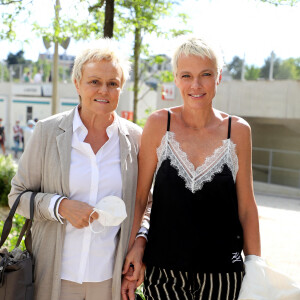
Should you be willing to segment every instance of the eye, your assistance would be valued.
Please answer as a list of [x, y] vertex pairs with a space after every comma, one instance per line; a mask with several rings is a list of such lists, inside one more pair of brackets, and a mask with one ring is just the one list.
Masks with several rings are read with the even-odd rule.
[[98, 84], [98, 80], [93, 80], [89, 82], [91, 83], [89, 84], [96, 85]]
[[180, 77], [184, 78], [190, 78], [190, 75], [186, 74], [185, 74]]
[[207, 73], [203, 73], [203, 76], [211, 76], [211, 73], [205, 72]]
[[109, 85], [113, 87], [117, 87], [119, 85], [115, 82], [110, 82]]

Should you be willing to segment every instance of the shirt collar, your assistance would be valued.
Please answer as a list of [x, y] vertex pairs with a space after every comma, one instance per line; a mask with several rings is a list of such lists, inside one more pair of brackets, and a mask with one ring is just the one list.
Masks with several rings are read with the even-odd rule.
[[[87, 128], [86, 128], [81, 119], [79, 113], [78, 108], [78, 104], [75, 110], [73, 121], [73, 133], [77, 131], [81, 132], [79, 133], [80, 137], [82, 135], [80, 133], [84, 134], [83, 141], [86, 136], [88, 132]], [[115, 111], [114, 113], [113, 111], [114, 117], [114, 119], [111, 125], [106, 128], [106, 131], [109, 138], [114, 134], [117, 133], [120, 126], [118, 118], [118, 116]]]

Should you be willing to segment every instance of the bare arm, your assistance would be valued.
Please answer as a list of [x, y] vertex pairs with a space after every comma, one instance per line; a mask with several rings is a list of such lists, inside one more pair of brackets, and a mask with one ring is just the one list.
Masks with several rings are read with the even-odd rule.
[[259, 225], [258, 211], [254, 196], [253, 188], [252, 165], [252, 153], [251, 130], [249, 124], [242, 119], [238, 118], [234, 118], [233, 123], [233, 130], [232, 128], [233, 140], [237, 146], [237, 152], [239, 165], [239, 169], [236, 180], [236, 187], [238, 200], [239, 214], [239, 218], [243, 228], [244, 238], [244, 245], [243, 250], [245, 255], [254, 255], [261, 256], [261, 251]]
[[136, 197], [135, 211], [133, 224], [129, 244], [129, 249], [131, 248], [134, 242], [137, 233], [141, 225], [142, 217], [143, 217], [148, 200], [149, 193], [151, 188], [153, 177], [156, 168], [157, 162], [157, 157], [156, 150], [159, 145], [161, 141], [162, 135], [165, 128], [161, 126], [162, 121], [161, 115], [167, 114], [163, 111], [161, 111], [153, 114], [149, 117], [146, 124], [142, 135], [141, 142], [141, 146], [139, 154], [138, 162], [139, 166], [138, 181]]
[[[123, 271], [124, 275], [129, 269], [130, 264], [134, 264], [134, 273], [132, 278], [138, 280], [140, 277], [140, 272], [142, 268], [142, 260], [144, 251], [146, 244], [146, 240], [142, 237], [135, 239], [137, 233], [140, 228], [143, 215], [148, 201], [148, 197], [157, 163], [157, 159], [156, 148], [160, 145], [162, 137], [166, 130], [167, 118], [167, 112], [164, 110], [153, 113], [148, 119], [143, 132], [141, 142], [141, 146], [139, 156], [139, 170], [134, 219], [129, 244], [129, 252], [126, 258]], [[150, 203], [147, 208], [150, 208], [151, 202]]]

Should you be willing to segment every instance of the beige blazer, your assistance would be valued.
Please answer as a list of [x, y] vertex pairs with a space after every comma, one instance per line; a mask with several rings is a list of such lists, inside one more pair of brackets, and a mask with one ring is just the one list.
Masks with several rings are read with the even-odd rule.
[[[69, 196], [69, 180], [71, 145], [73, 130], [73, 124], [74, 108], [73, 110], [56, 115], [41, 121], [37, 124], [33, 134], [20, 160], [17, 173], [12, 180], [12, 187], [9, 197], [9, 205], [12, 206], [19, 193], [25, 190], [38, 191], [35, 201], [34, 221], [32, 230], [33, 238], [33, 250], [35, 261], [35, 300], [58, 300], [60, 293], [61, 258], [65, 233], [65, 226], [52, 219], [48, 209], [51, 198], [56, 194]], [[121, 226], [118, 245], [116, 251], [115, 263], [113, 275], [113, 300], [120, 300], [121, 276], [122, 268], [127, 250], [134, 213], [134, 209], [138, 171], [137, 162], [141, 132], [141, 128], [129, 121], [118, 117], [120, 125], [119, 129], [123, 199], [126, 205], [127, 217]], [[30, 191], [22, 196], [17, 213], [29, 218], [29, 211]]]

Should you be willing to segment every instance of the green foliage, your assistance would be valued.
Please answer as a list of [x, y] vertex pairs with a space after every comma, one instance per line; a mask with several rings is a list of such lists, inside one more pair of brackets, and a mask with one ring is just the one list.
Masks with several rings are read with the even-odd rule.
[[154, 110], [150, 107], [145, 110], [146, 117], [141, 119], [138, 119], [136, 123], [138, 125], [143, 128], [144, 128], [146, 122], [149, 116], [153, 111]]
[[146, 299], [143, 293], [143, 285], [144, 287], [143, 283], [142, 285], [138, 287], [135, 293], [140, 296], [142, 300], [145, 300]]
[[287, 5], [292, 6], [296, 5], [299, 1], [300, 0], [259, 0], [259, 1], [275, 5], [275, 6], [282, 5]]
[[7, 197], [10, 191], [11, 187], [11, 180], [14, 175], [15, 175], [17, 168], [17, 166], [13, 160], [11, 155], [7, 156], [0, 155], [0, 206], [8, 206], [8, 199]]
[[[140, 64], [140, 57], [144, 54], [149, 55], [148, 47], [143, 42], [143, 36], [146, 34], [150, 34], [154, 33], [157, 37], [169, 37], [170, 34], [174, 36], [179, 34], [179, 32], [175, 30], [164, 30], [165, 27], [160, 27], [158, 21], [172, 14], [172, 10], [175, 4], [179, 4], [179, 1], [166, 0], [129, 0], [123, 1], [119, 0], [118, 2], [120, 7], [118, 14], [118, 23], [123, 25], [126, 30], [133, 33], [134, 37], [133, 48], [133, 66], [134, 84], [133, 89], [134, 93], [133, 114], [133, 121], [137, 122], [137, 106], [140, 99], [139, 95], [140, 91], [139, 80], [140, 82], [143, 67]], [[177, 17], [179, 23], [185, 24], [187, 16], [183, 14], [179, 14]], [[190, 31], [182, 29], [180, 33], [185, 33]]]
[[[278, 58], [274, 55], [273, 60], [273, 78], [277, 80], [284, 80], [288, 79], [293, 80], [300, 80], [300, 58], [291, 58], [283, 60]], [[271, 56], [264, 60], [265, 61], [264, 65], [260, 68], [253, 65], [250, 66], [246, 65], [245, 68], [245, 80], [256, 80], [259, 78], [269, 79], [269, 73], [271, 61]], [[232, 61], [228, 64], [228, 68], [231, 75], [234, 79], [241, 79], [241, 73], [243, 62], [243, 60], [237, 56], [235, 56]]]
[[[9, 235], [6, 241], [3, 246], [4, 247], [5, 247], [9, 250], [7, 251], [12, 251], [15, 247], [18, 240], [19, 235], [24, 224], [26, 219], [22, 216], [17, 214], [16, 213], [13, 219], [13, 225]], [[24, 236], [19, 247], [23, 250], [25, 250], [25, 249]], [[0, 232], [2, 236], [3, 225], [4, 227], [4, 221], [0, 220]]]
[[[269, 73], [271, 61], [271, 56], [266, 59], [265, 58], [265, 62], [261, 69], [261, 77], [265, 79], [269, 79]], [[280, 66], [281, 62], [281, 60], [274, 55], [273, 62], [273, 78], [276, 78], [279, 71]]]
[[165, 83], [172, 82], [174, 81], [174, 77], [173, 72], [166, 70], [162, 71], [157, 76], [157, 77], [159, 81]]
[[295, 80], [300, 79], [299, 65], [298, 67], [297, 64], [297, 60], [293, 58], [288, 58], [290, 59], [283, 60], [280, 64], [279, 69], [277, 74], [275, 74], [274, 78], [277, 79], [281, 80], [286, 79], [290, 79]]
[[0, 82], [3, 78], [3, 81], [9, 81], [9, 72], [7, 66], [1, 63], [0, 64]]
[[241, 76], [243, 64], [243, 59], [237, 56], [234, 56], [232, 60], [228, 65], [228, 70], [233, 79], [241, 79]]
[[20, 13], [26, 10], [27, 7], [28, 11], [28, 16], [30, 13], [30, 8], [29, 6], [25, 7], [24, 5], [25, 1], [27, 5], [31, 3], [31, 1], [19, 0], [0, 0], [0, 8], [1, 6], [7, 8], [1, 14], [2, 19], [1, 17], [0, 37], [0, 41], [5, 40], [14, 41], [16, 37], [16, 34], [14, 30], [14, 26], [17, 20]]
[[19, 51], [15, 54], [11, 53], [8, 54], [7, 59], [6, 58], [7, 64], [8, 66], [16, 64], [25, 64], [26, 61], [24, 57], [24, 52], [25, 51], [21, 50]]
[[260, 71], [261, 71], [259, 67], [256, 67], [253, 65], [249, 66], [246, 66], [245, 68], [246, 70], [245, 75], [245, 79], [248, 80], [257, 80], [260, 76]]

